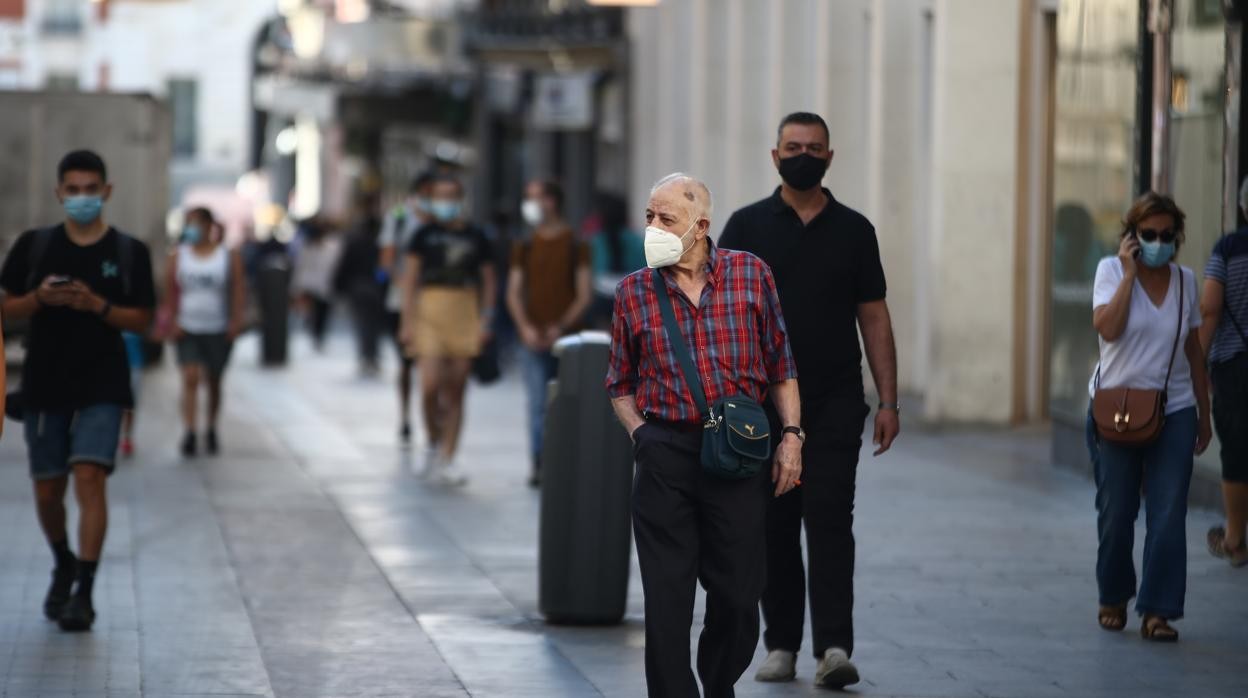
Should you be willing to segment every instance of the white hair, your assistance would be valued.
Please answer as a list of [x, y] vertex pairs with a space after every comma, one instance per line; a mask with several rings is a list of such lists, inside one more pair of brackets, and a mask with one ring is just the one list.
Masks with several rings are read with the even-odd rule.
[[1241, 210], [1248, 214], [1248, 177], [1245, 177], [1239, 189], [1239, 203]]
[[676, 172], [665, 176], [656, 181], [651, 188], [650, 193], [651, 198], [660, 190], [670, 185], [679, 183], [684, 185], [685, 198], [697, 205], [702, 204], [702, 212], [693, 212], [710, 220], [713, 210], [713, 196], [708, 186], [700, 179], [682, 172]]

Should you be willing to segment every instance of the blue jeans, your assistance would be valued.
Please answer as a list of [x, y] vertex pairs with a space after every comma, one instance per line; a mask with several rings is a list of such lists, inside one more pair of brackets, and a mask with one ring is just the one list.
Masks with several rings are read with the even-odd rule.
[[1087, 420], [1087, 439], [1096, 479], [1099, 542], [1097, 568], [1100, 604], [1104, 606], [1122, 606], [1137, 595], [1137, 582], [1133, 556], [1135, 524], [1140, 505], [1142, 485], [1146, 510], [1146, 534], [1141, 581], [1135, 607], [1139, 615], [1153, 615], [1172, 620], [1183, 617], [1186, 585], [1186, 538], [1185, 523], [1197, 432], [1197, 412], [1194, 406], [1167, 416], [1161, 436], [1154, 443], [1140, 447], [1124, 447], [1098, 438], [1090, 410]]
[[533, 462], [537, 463], [541, 453], [544, 418], [546, 406], [548, 382], [556, 376], [558, 361], [550, 352], [536, 352], [524, 346], [520, 346], [519, 350], [522, 373], [526, 392], [531, 451]]

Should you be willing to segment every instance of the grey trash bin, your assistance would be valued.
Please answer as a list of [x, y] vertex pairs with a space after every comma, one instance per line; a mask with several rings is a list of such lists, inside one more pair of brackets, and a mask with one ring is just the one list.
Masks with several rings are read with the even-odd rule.
[[613, 624], [621, 622], [625, 613], [630, 564], [631, 536], [630, 500], [634, 461], [629, 438], [614, 416], [604, 385], [611, 337], [602, 332], [586, 332], [562, 339], [554, 348], [560, 364], [549, 395], [542, 451], [542, 480], [539, 548], [539, 609], [548, 622], [558, 624]]
[[289, 290], [291, 275], [289, 264], [283, 257], [274, 256], [265, 260], [259, 272], [259, 291], [258, 295], [261, 329], [261, 364], [267, 366], [278, 366], [286, 364], [288, 348]]

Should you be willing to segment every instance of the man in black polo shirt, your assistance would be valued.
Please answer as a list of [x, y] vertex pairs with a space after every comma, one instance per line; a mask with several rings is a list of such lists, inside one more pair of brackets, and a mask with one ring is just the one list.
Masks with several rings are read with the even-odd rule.
[[792, 681], [803, 631], [806, 585], [800, 539], [802, 520], [806, 523], [812, 627], [817, 685], [837, 689], [859, 682], [858, 672], [851, 662], [854, 549], [852, 528], [855, 481], [864, 420], [870, 411], [865, 402], [858, 333], [860, 327], [869, 365], [881, 400], [874, 427], [875, 456], [886, 452], [899, 432], [895, 345], [885, 296], [886, 286], [874, 229], [864, 216], [838, 202], [820, 183], [832, 157], [828, 127], [819, 115], [801, 112], [784, 117], [772, 159], [784, 182], [771, 196], [734, 213], [723, 230], [720, 246], [755, 253], [772, 267], [799, 374], [805, 434], [803, 457], [808, 464], [801, 487], [772, 501], [768, 513], [768, 582], [762, 601], [768, 658], [755, 677], [761, 681]]

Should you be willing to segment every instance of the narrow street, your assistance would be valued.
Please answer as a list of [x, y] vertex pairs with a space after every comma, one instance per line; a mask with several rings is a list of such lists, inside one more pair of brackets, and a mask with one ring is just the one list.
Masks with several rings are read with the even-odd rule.
[[[337, 336], [322, 357], [297, 340], [289, 369], [260, 370], [254, 338], [240, 344], [230, 376], [221, 458], [178, 459], [177, 380], [169, 367], [147, 374], [139, 420], [138, 455], [111, 479], [112, 514], [96, 595], [99, 621], [90, 635], [64, 635], [39, 614], [51, 559], [36, 525], [19, 425], [8, 422], [0, 456], [0, 696], [29, 696], [644, 696], [641, 588], [634, 569], [627, 622], [611, 628], [558, 628], [545, 625], [537, 612], [536, 543], [539, 496], [527, 487], [520, 384], [511, 377], [495, 387], [471, 389], [463, 453], [472, 481], [460, 492], [425, 485], [412, 474], [414, 455], [396, 449], [392, 382], [356, 379], [347, 336]], [[1248, 696], [1243, 650], [1248, 644], [1248, 570], [1235, 571], [1206, 554], [1202, 537], [1216, 516], [1199, 510], [1189, 517], [1188, 609], [1177, 647], [1145, 644], [1134, 616], [1127, 632], [1116, 636], [1097, 629], [1094, 579], [1095, 523], [1090, 482], [1048, 464], [1048, 436], [1042, 432], [909, 432], [885, 458], [864, 457], [858, 484], [857, 660], [865, 681], [853, 691], [864, 696]], [[812, 658], [799, 660], [799, 682], [775, 687], [754, 683], [752, 669], [737, 687], [739, 696], [814, 696]]]

